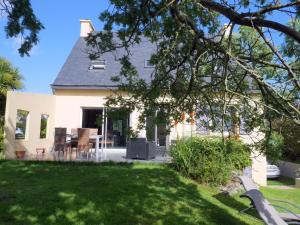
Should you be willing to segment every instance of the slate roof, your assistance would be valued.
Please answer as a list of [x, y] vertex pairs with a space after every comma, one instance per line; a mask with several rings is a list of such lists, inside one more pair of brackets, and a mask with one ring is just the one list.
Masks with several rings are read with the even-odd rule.
[[[116, 59], [116, 57], [121, 57], [124, 53], [124, 49], [120, 49], [116, 52], [104, 53], [101, 58], [106, 61], [106, 68], [99, 70], [90, 70], [89, 68], [92, 62], [88, 56], [88, 48], [84, 38], [80, 37], [75, 44], [71, 52], [51, 87], [54, 89], [105, 89], [118, 88], [118, 83], [111, 81], [111, 77], [118, 75], [121, 67], [120, 63]], [[151, 74], [154, 68], [145, 68], [145, 60], [149, 59], [156, 48], [156, 46], [145, 38], [142, 38], [141, 43], [132, 47], [131, 50], [132, 54], [131, 61], [138, 71], [140, 76], [147, 81], [151, 81]]]

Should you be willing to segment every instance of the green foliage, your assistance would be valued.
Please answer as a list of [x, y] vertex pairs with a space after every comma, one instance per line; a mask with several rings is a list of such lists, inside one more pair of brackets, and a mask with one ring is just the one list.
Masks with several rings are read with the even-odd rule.
[[251, 161], [250, 154], [251, 152], [250, 147], [243, 143], [242, 141], [230, 138], [228, 139], [226, 139], [225, 143], [226, 149], [226, 153], [224, 154], [228, 155], [228, 159], [232, 162], [231, 163], [236, 170], [241, 171], [246, 167], [250, 165], [251, 165]]
[[194, 182], [181, 176], [177, 172], [162, 164], [104, 163], [99, 164], [91, 163], [42, 162], [8, 161], [0, 161], [0, 176], [1, 180], [0, 191], [1, 202], [0, 207], [0, 224], [19, 225], [66, 225], [70, 224], [101, 225], [215, 225], [225, 224], [229, 225], [262, 225], [253, 215], [238, 213], [241, 209], [246, 208], [249, 202], [236, 197], [225, 196], [220, 200], [217, 196], [218, 190]]
[[47, 137], [47, 128], [48, 120], [49, 116], [44, 114], [41, 116], [41, 121], [40, 134], [40, 138], [42, 139]]
[[203, 138], [195, 137], [191, 138], [178, 140], [175, 145], [171, 147], [171, 154], [173, 158], [173, 162], [177, 170], [183, 174], [192, 178], [202, 183], [205, 183], [213, 185], [225, 184], [230, 178], [233, 171], [239, 171], [243, 169], [251, 163], [250, 156], [250, 148], [238, 140], [228, 139], [223, 143], [222, 139], [209, 137]]
[[282, 155], [282, 158], [289, 161], [295, 162], [299, 162], [300, 160], [300, 143], [299, 139], [300, 135], [300, 126], [297, 125], [292, 121], [288, 119], [283, 119], [285, 120], [278, 120], [274, 121], [274, 129], [282, 135], [284, 139], [284, 143]]
[[18, 69], [14, 68], [10, 62], [5, 59], [1, 57], [0, 58], [0, 116], [4, 116], [6, 100], [6, 94], [8, 90], [12, 90], [19, 89], [23, 88], [22, 77], [19, 72]]
[[34, 13], [31, 5], [30, 0], [4, 0], [0, 2], [0, 11], [6, 13], [8, 21], [5, 30], [8, 37], [17, 37], [21, 34], [23, 41], [20, 48], [18, 50], [21, 56], [28, 55], [34, 44], [35, 46], [38, 42], [38, 33], [44, 28], [41, 22], [37, 18]]
[[[296, 42], [291, 38], [287, 36], [285, 38], [284, 46], [283, 44], [283, 49], [285, 54], [290, 57], [294, 57], [299, 60], [300, 57], [300, 43]], [[295, 19], [290, 21], [289, 24], [289, 25], [295, 29], [295, 30], [300, 31], [300, 20], [299, 18], [295, 18]], [[299, 61], [298, 62], [298, 67], [299, 65]]]
[[15, 138], [18, 139], [24, 139], [26, 134], [27, 119], [29, 112], [24, 110], [17, 110], [17, 114], [16, 127], [16, 131]]
[[7, 91], [12, 90], [19, 89], [23, 88], [22, 77], [19, 72], [18, 69], [14, 68], [11, 63], [3, 58], [0, 57], [0, 152], [2, 152], [4, 147], [3, 140], [3, 135], [4, 117], [6, 101], [6, 97]]
[[[101, 14], [99, 18], [104, 24], [104, 31], [90, 34], [86, 39], [88, 44], [95, 50], [90, 52], [91, 58], [100, 58], [104, 53], [122, 48], [123, 55], [117, 54], [122, 67], [119, 74], [114, 74], [113, 79], [123, 92], [118, 96], [112, 95], [108, 100], [107, 105], [111, 107], [128, 107], [131, 111], [136, 110], [141, 112], [139, 122], [143, 125], [145, 119], [161, 108], [165, 109], [165, 120], [169, 128], [184, 113], [196, 112], [196, 121], [205, 124], [207, 128], [214, 131], [223, 131], [224, 125], [230, 113], [229, 105], [235, 103], [237, 112], [243, 120], [244, 132], [249, 133], [255, 128], [260, 128], [263, 132], [267, 126], [266, 121], [270, 120], [268, 110], [272, 110], [277, 114], [292, 118], [300, 116], [300, 112], [290, 104], [298, 97], [300, 85], [294, 84], [295, 78], [291, 78], [291, 71], [285, 66], [294, 61], [295, 50], [290, 54], [272, 43], [273, 32], [269, 32], [268, 25], [263, 26], [255, 24], [257, 19], [265, 19], [274, 20], [275, 15], [284, 13], [276, 8], [274, 1], [268, 0], [244, 1], [201, 1], [197, 0], [183, 1], [177, 1], [109, 0], [112, 6]], [[133, 47], [147, 40], [153, 44], [153, 52], [149, 58], [154, 67], [151, 73], [151, 82], [135, 68], [137, 60], [131, 62]], [[222, 24], [225, 16], [231, 21], [227, 29]], [[282, 8], [292, 11], [297, 6], [293, 6]], [[288, 24], [289, 28], [297, 31], [298, 27]], [[295, 36], [289, 35], [291, 42], [295, 42]], [[284, 31], [271, 27], [278, 33]], [[298, 43], [286, 47], [294, 46], [297, 51]], [[291, 18], [296, 18], [295, 13], [291, 13]], [[233, 20], [231, 15], [240, 15]], [[130, 94], [124, 98], [124, 92]], [[279, 59], [281, 54], [285, 60]], [[246, 20], [252, 23], [246, 25]]]
[[279, 133], [274, 131], [274, 132], [271, 133], [270, 136], [266, 141], [267, 141], [266, 146], [266, 154], [267, 158], [271, 163], [275, 163], [282, 157], [282, 153], [284, 144], [284, 137], [280, 134]]
[[18, 69], [14, 68], [10, 62], [5, 59], [1, 57], [0, 58], [0, 95], [6, 95], [6, 93], [8, 90], [19, 89], [23, 87], [22, 81], [22, 77], [19, 72]]

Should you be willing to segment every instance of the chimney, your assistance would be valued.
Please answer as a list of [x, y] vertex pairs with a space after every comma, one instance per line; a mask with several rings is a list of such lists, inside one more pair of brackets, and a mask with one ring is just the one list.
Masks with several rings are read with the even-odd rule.
[[95, 31], [94, 27], [91, 20], [87, 19], [83, 19], [81, 20], [80, 21], [80, 37], [87, 37], [89, 33], [93, 32], [94, 31]]

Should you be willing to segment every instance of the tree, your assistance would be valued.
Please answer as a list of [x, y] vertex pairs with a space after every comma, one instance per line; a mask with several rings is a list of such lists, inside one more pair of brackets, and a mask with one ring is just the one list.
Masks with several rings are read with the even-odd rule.
[[[246, 132], [250, 132], [255, 127], [259, 127], [263, 131], [272, 131], [272, 118], [281, 115], [291, 118], [295, 123], [299, 124], [300, 110], [295, 106], [295, 102], [299, 97], [300, 86], [299, 75], [299, 57], [295, 53], [300, 41], [299, 27], [294, 25], [299, 23], [300, 4], [299, 0], [287, 2], [264, 0], [249, 1], [171, 0], [152, 1], [148, 0], [110, 0], [112, 7], [102, 13], [100, 18], [105, 24], [103, 32], [93, 33], [86, 39], [88, 44], [98, 50], [90, 51], [90, 58], [99, 58], [104, 52], [116, 50], [123, 47], [127, 53], [119, 59], [122, 65], [121, 73], [113, 79], [121, 84], [120, 89], [129, 93], [128, 97], [118, 96], [109, 98], [108, 105], [126, 107], [131, 110], [137, 109], [141, 111], [140, 123], [142, 128], [146, 116], [153, 114], [153, 110], [164, 108], [165, 118], [173, 118], [168, 122], [172, 126], [173, 121], [180, 120], [182, 112], [190, 113], [196, 111], [196, 117], [211, 129], [217, 129], [221, 126], [221, 131], [225, 130], [232, 114], [239, 114]], [[140, 78], [134, 66], [130, 63], [131, 46], [139, 43], [144, 36], [157, 45], [157, 50], [151, 57], [150, 61], [155, 66], [150, 84]], [[282, 34], [288, 41], [283, 47], [273, 38]], [[288, 21], [279, 22], [272, 18], [283, 18]], [[223, 21], [227, 21], [227, 26], [221, 25]], [[112, 32], [112, 28], [117, 28], [117, 32]], [[114, 34], [119, 40], [116, 44]]]
[[7, 16], [8, 21], [7, 22], [7, 26], [5, 27], [5, 31], [8, 37], [13, 38], [11, 37], [16, 37], [21, 36], [23, 40], [21, 45], [18, 50], [20, 55], [22, 56], [26, 55], [29, 56], [29, 53], [33, 46], [37, 44], [39, 40], [38, 37], [38, 33], [44, 28], [41, 22], [37, 18], [34, 13], [31, 5], [30, 0], [0, 0], [0, 14]]
[[3, 149], [3, 135], [4, 117], [6, 101], [6, 97], [7, 91], [12, 90], [20, 89], [23, 87], [22, 78], [22, 77], [17, 69], [12, 66], [10, 62], [9, 62], [3, 58], [0, 57], [0, 153]]

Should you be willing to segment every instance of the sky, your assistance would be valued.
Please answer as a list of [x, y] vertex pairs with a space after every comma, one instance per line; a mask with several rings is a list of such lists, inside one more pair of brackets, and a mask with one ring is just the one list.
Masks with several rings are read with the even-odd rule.
[[24, 87], [22, 91], [37, 93], [52, 93], [51, 87], [50, 87], [68, 56], [73, 46], [79, 37], [80, 31], [79, 19], [91, 19], [96, 30], [101, 30], [103, 26], [98, 17], [103, 10], [107, 9], [108, 5], [108, 0], [87, 0], [83, 1], [61, 0], [32, 0], [32, 6], [36, 15], [43, 24], [45, 29], [41, 31], [39, 36], [40, 40], [37, 46], [34, 47], [30, 54], [30, 57], [20, 57], [17, 50], [20, 44], [20, 39], [16, 38], [12, 39], [7, 39], [4, 30], [5, 24], [6, 26], [5, 19], [0, 19], [0, 56], [5, 58], [11, 62], [13, 66], [18, 68], [24, 79]]

